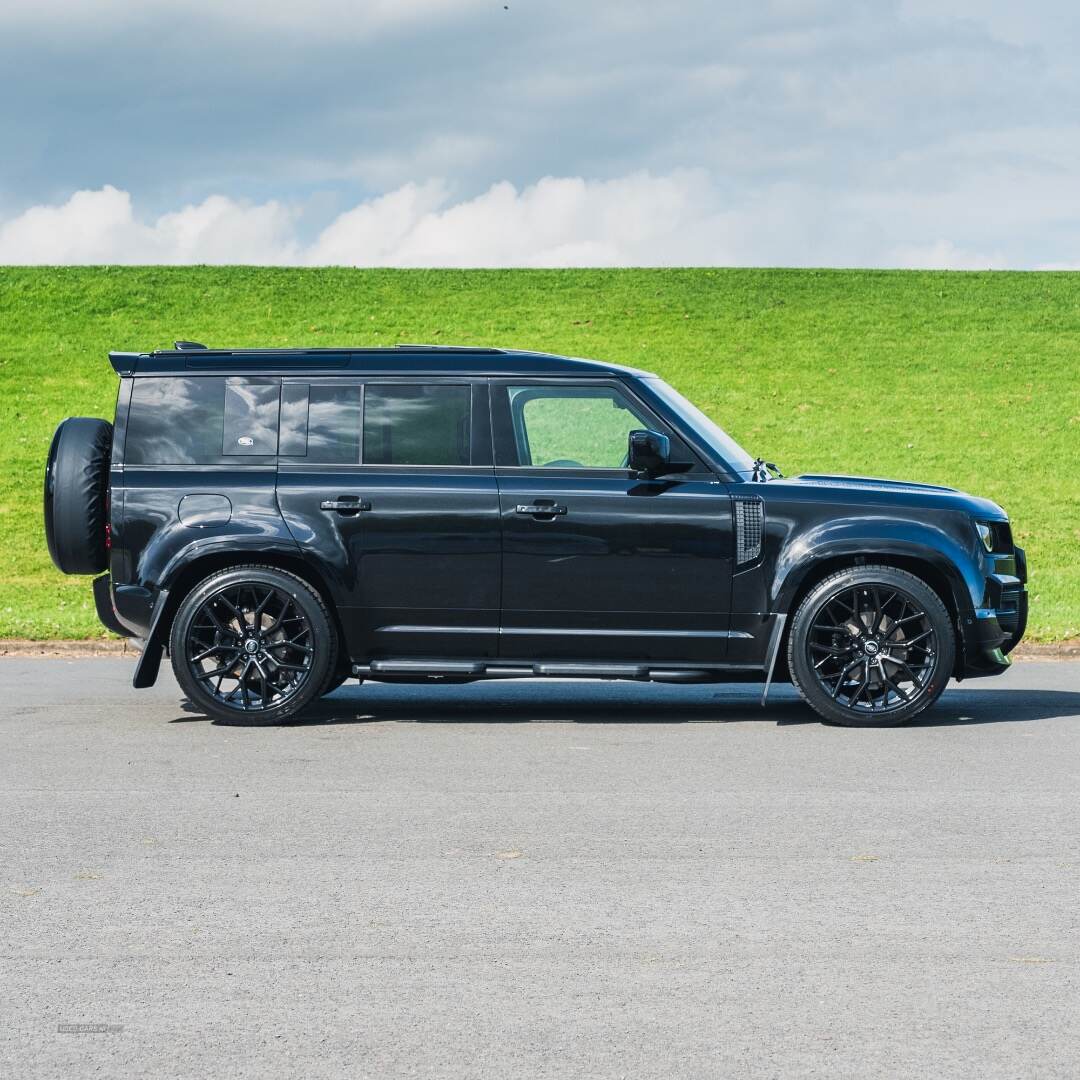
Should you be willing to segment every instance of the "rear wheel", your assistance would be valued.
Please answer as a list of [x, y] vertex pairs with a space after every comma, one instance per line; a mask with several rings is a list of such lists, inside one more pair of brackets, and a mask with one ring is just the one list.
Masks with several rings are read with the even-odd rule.
[[866, 566], [843, 571], [824, 580], [804, 599], [794, 618], [788, 644], [788, 662], [794, 684], [807, 702], [828, 722], [849, 726], [891, 726], [906, 722], [933, 704], [947, 685], [955, 659], [955, 637], [950, 617], [940, 597], [925, 581], [908, 572], [885, 566]]
[[273, 567], [245, 566], [222, 571], [204, 580], [185, 599], [177, 612], [170, 635], [170, 653], [176, 678], [193, 703], [208, 714], [232, 724], [272, 724], [294, 717], [321, 695], [336, 667], [338, 648], [336, 633], [320, 595], [301, 578]]

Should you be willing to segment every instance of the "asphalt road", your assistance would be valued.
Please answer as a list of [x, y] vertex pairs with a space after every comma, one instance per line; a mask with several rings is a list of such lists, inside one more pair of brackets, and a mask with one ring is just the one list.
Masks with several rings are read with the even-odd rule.
[[171, 676], [150, 692], [129, 689], [130, 661], [0, 660], [0, 1075], [7, 1077], [811, 1077], [1076, 1077], [1080, 1063], [1080, 663], [1020, 663], [1004, 678], [954, 687], [917, 726], [876, 732], [822, 727], [785, 687], [765, 712], [756, 705], [760, 688], [528, 682], [433, 689], [347, 686], [325, 701], [310, 723], [273, 729], [225, 728], [186, 711]]

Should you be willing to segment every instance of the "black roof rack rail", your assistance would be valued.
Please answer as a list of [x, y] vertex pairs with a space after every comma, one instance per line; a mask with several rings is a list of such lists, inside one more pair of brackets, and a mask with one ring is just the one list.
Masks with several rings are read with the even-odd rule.
[[419, 350], [451, 353], [456, 352], [483, 354], [500, 354], [506, 351], [502, 349], [490, 347], [478, 347], [458, 345], [446, 345], [426, 343], [396, 343], [394, 348], [405, 350]]
[[382, 346], [307, 347], [241, 348], [211, 348], [199, 342], [180, 340], [174, 342], [173, 350], [158, 350], [153, 355], [167, 355], [171, 352], [207, 352], [221, 357], [255, 355], [262, 356], [273, 353], [294, 355], [352, 354], [383, 353], [397, 350], [442, 353], [458, 353], [492, 355], [506, 354], [505, 349], [491, 347], [418, 343], [398, 343]]

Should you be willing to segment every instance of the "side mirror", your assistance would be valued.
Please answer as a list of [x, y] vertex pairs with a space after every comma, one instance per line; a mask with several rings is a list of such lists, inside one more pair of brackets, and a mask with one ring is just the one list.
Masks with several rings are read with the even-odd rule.
[[668, 437], [658, 432], [650, 430], [634, 430], [628, 434], [628, 468], [641, 476], [655, 476], [665, 471], [670, 461], [670, 441]]

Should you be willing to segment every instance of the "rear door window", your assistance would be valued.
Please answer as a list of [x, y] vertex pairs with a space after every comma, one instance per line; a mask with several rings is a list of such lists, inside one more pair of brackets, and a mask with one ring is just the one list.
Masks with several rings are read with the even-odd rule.
[[368, 384], [365, 390], [363, 417], [363, 464], [374, 465], [465, 466], [471, 464], [471, 387], [467, 385], [410, 383], [406, 384]]
[[361, 383], [345, 380], [328, 380], [324, 382], [285, 382], [282, 390], [281, 429], [279, 449], [280, 458], [284, 463], [331, 465], [360, 464], [360, 425], [363, 388]]

